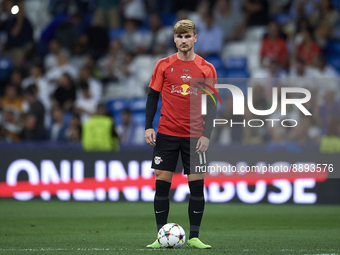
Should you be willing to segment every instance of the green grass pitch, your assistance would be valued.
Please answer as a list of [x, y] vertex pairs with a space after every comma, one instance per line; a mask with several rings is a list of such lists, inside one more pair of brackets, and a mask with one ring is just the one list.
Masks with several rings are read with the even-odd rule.
[[[206, 204], [200, 235], [202, 241], [213, 246], [212, 250], [194, 250], [184, 246], [180, 249], [149, 250], [144, 247], [156, 239], [156, 229], [152, 203], [102, 202], [79, 202], [43, 201], [37, 200], [25, 202], [10, 200], [1, 200], [0, 205], [0, 254], [127, 254], [255, 254], [340, 254], [340, 206], [320, 205], [275, 205], [259, 204], [255, 205], [237, 204]], [[170, 208], [169, 222], [179, 223], [189, 235], [189, 226], [187, 212], [187, 203], [171, 203]]]

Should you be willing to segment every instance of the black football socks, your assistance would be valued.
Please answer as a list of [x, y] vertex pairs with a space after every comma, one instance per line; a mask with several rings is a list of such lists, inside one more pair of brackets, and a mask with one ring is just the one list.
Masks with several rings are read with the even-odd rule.
[[157, 226], [158, 232], [161, 227], [167, 223], [167, 221], [169, 210], [169, 192], [171, 184], [171, 183], [161, 180], [156, 180], [156, 189], [154, 201], [154, 208]]
[[205, 204], [204, 195], [204, 180], [197, 180], [187, 183], [189, 184], [190, 194], [189, 205], [188, 209], [190, 225], [190, 234], [189, 239], [196, 237], [198, 237], [199, 233], [200, 226], [203, 214]]

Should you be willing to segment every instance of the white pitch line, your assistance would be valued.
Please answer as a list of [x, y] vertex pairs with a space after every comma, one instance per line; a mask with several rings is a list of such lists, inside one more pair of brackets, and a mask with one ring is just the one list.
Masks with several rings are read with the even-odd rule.
[[[126, 249], [106, 248], [73, 248], [69, 249], [61, 248], [36, 248], [18, 249], [12, 248], [4, 249], [0, 248], [0, 252], [20, 251], [25, 251], [29, 252], [30, 251], [34, 252], [43, 251], [153, 251], [158, 250], [159, 252], [159, 249]], [[185, 249], [172, 249], [170, 250], [179, 251], [185, 251]]]

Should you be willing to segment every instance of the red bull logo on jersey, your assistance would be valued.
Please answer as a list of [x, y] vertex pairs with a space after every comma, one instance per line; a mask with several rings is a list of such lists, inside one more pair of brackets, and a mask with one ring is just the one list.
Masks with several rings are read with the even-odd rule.
[[191, 80], [189, 79], [192, 79], [191, 75], [189, 74], [183, 74], [181, 77], [184, 82], [187, 82]]
[[172, 87], [171, 93], [179, 93], [183, 95], [185, 95], [192, 94], [197, 95], [197, 88], [194, 88], [186, 84], [182, 84], [184, 85], [176, 86], [176, 88], [173, 84]]

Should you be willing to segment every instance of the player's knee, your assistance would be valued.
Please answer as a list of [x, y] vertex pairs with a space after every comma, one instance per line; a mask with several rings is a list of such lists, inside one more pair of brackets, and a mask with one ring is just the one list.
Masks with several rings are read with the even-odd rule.
[[201, 180], [205, 178], [206, 174], [207, 173], [196, 173], [188, 175], [188, 180], [189, 182], [197, 180]]
[[204, 196], [204, 181], [203, 179], [201, 180], [189, 181], [189, 187], [191, 196], [197, 197], [201, 197]]
[[173, 173], [169, 171], [159, 170], [155, 170], [155, 174], [156, 180], [161, 180], [171, 183], [172, 179], [172, 177]]

